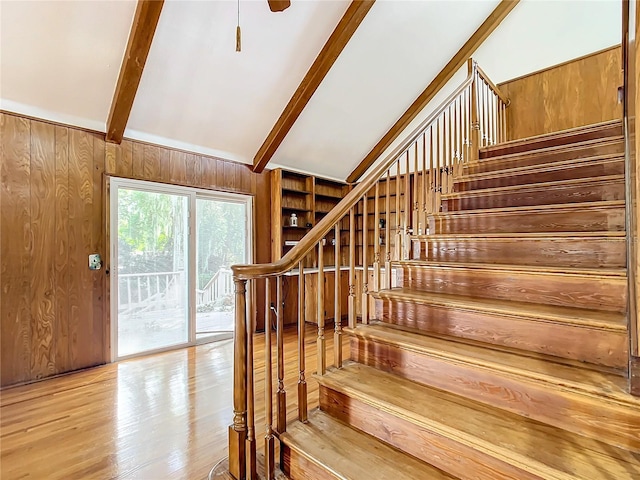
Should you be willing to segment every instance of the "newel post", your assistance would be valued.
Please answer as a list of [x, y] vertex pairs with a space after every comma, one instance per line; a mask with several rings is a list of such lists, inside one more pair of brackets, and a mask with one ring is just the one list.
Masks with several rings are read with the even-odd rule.
[[247, 364], [247, 343], [246, 318], [246, 280], [235, 279], [235, 317], [234, 340], [234, 372], [233, 403], [234, 414], [233, 423], [229, 428], [229, 472], [236, 480], [246, 480], [246, 451], [245, 447], [247, 435]]
[[479, 115], [478, 108], [478, 89], [476, 67], [476, 62], [469, 58], [468, 63], [469, 75], [472, 75], [471, 96], [471, 128], [470, 151], [470, 155], [469, 162], [477, 162], [479, 158], [479, 149], [481, 144]]

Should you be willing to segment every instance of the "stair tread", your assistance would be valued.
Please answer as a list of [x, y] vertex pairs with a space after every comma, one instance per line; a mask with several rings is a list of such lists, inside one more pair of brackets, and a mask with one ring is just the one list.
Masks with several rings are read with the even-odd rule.
[[553, 358], [540, 355], [530, 355], [517, 351], [494, 347], [484, 343], [434, 334], [427, 334], [410, 328], [376, 322], [369, 325], [364, 325], [354, 329], [345, 328], [345, 331], [353, 335], [374, 339], [456, 362], [475, 366], [508, 375], [553, 385], [564, 390], [569, 394], [588, 395], [599, 401], [616, 402], [623, 407], [636, 408], [640, 407], [640, 399], [632, 396], [626, 392], [626, 379], [618, 375], [584, 368], [580, 366], [559, 363]]
[[540, 239], [551, 240], [555, 239], [586, 238], [625, 238], [627, 234], [623, 231], [598, 231], [594, 232], [539, 232], [507, 233], [463, 233], [441, 234], [417, 235], [410, 235], [411, 239], [428, 240], [442, 240], [449, 239], [472, 240], [509, 239]]
[[590, 139], [563, 145], [551, 146], [517, 152], [508, 153], [480, 158], [477, 163], [468, 163], [463, 166], [465, 168], [472, 168], [477, 165], [482, 164], [486, 164], [507, 162], [516, 158], [545, 155], [552, 155], [567, 151], [577, 151], [594, 147], [609, 146], [620, 144], [621, 152], [624, 148], [623, 144], [624, 138], [621, 134], [602, 138]]
[[592, 479], [603, 478], [632, 479], [640, 476], [640, 457], [630, 452], [545, 424], [423, 385], [353, 362], [346, 362], [342, 369], [330, 369], [325, 376], [315, 376], [320, 384], [341, 392], [381, 410], [400, 417], [417, 425], [483, 451], [533, 473], [549, 479]]
[[[605, 130], [614, 127], [620, 127], [622, 130], [622, 124], [621, 120], [611, 120], [590, 125], [583, 126], [547, 133], [532, 136], [500, 143], [500, 144], [483, 147], [479, 148], [481, 152], [488, 152], [495, 149], [523, 145], [553, 139], [567, 137], [591, 131]], [[610, 138], [618, 135], [601, 136], [601, 138]], [[573, 144], [569, 139], [568, 144]]]
[[597, 276], [608, 277], [626, 277], [626, 269], [622, 268], [605, 268], [589, 269], [574, 267], [557, 267], [509, 264], [499, 264], [450, 262], [446, 262], [422, 260], [403, 260], [391, 262], [394, 264], [415, 267], [436, 267], [468, 269], [477, 269], [497, 271], [506, 271], [516, 273], [560, 274], [565, 275]]
[[372, 480], [386, 480], [392, 478], [435, 480], [447, 480], [455, 478], [413, 457], [385, 444], [371, 436], [356, 430], [348, 426], [319, 410], [313, 410], [308, 417], [308, 423], [294, 422], [288, 425], [286, 433], [281, 434], [280, 438], [286, 445], [321, 465], [339, 478], [357, 480], [366, 478]]
[[533, 205], [492, 208], [454, 211], [444, 212], [439, 212], [432, 215], [435, 217], [448, 216], [462, 216], [507, 213], [529, 213], [555, 211], [570, 211], [578, 209], [620, 208], [625, 206], [625, 200], [607, 200], [603, 201], [567, 203], [540, 205]]
[[497, 169], [486, 172], [470, 173], [464, 174], [454, 179], [454, 183], [459, 183], [477, 180], [489, 179], [508, 175], [511, 176], [527, 174], [540, 173], [564, 169], [568, 167], [572, 168], [576, 168], [587, 165], [616, 162], [617, 161], [624, 161], [624, 153], [618, 153], [616, 154], [611, 154], [587, 157], [576, 159], [544, 163], [517, 167], [509, 168]]
[[440, 293], [425, 292], [408, 288], [393, 288], [389, 290], [381, 290], [376, 295], [380, 298], [389, 298], [461, 309], [489, 312], [508, 316], [525, 317], [540, 321], [561, 322], [584, 327], [607, 330], [626, 331], [626, 318], [624, 314], [616, 312], [523, 302]]
[[518, 191], [524, 193], [533, 191], [546, 190], [552, 189], [559, 186], [571, 186], [583, 184], [600, 184], [624, 180], [624, 174], [613, 175], [594, 177], [581, 178], [568, 180], [561, 180], [537, 183], [533, 184], [515, 185], [496, 187], [460, 192], [453, 192], [441, 195], [441, 199], [445, 200], [451, 198], [492, 195], [498, 193]]

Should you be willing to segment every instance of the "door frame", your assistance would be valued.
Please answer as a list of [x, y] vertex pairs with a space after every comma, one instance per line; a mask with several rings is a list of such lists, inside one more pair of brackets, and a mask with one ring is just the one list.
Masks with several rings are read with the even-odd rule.
[[[246, 205], [246, 213], [245, 234], [247, 239], [245, 248], [246, 262], [252, 264], [254, 251], [254, 203], [253, 195], [221, 191], [112, 176], [108, 176], [107, 225], [108, 252], [109, 262], [109, 324], [108, 347], [111, 362], [141, 356], [232, 338], [233, 332], [224, 332], [213, 339], [196, 339], [196, 296], [195, 292], [197, 283], [196, 252], [196, 200], [201, 198], [233, 202]], [[117, 336], [118, 322], [118, 273], [117, 269], [118, 249], [118, 233], [117, 229], [118, 209], [117, 201], [119, 188], [133, 189], [157, 193], [180, 195], [188, 197], [188, 242], [187, 288], [188, 296], [187, 307], [188, 329], [188, 338], [186, 342], [159, 349], [150, 350], [126, 356], [118, 356]], [[247, 307], [247, 314], [251, 314], [252, 304], [248, 298]]]

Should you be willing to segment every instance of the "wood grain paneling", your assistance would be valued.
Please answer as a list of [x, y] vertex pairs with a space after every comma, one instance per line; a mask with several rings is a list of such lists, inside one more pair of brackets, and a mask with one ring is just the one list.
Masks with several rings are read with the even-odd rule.
[[22, 118], [3, 115], [0, 118], [0, 128], [2, 143], [1, 184], [1, 253], [1, 273], [0, 280], [2, 296], [0, 297], [1, 329], [1, 373], [3, 383], [14, 383], [31, 379], [30, 283], [31, 277], [30, 255], [31, 249], [30, 173], [31, 139], [31, 122]]
[[68, 141], [69, 137], [67, 128], [57, 126], [55, 133], [55, 169], [56, 173], [55, 184], [56, 192], [55, 207], [55, 300], [56, 304], [55, 321], [55, 373], [61, 373], [72, 369], [69, 353], [69, 280], [70, 276], [69, 267], [69, 230], [68, 226], [69, 216], [69, 194]]
[[611, 48], [522, 77], [502, 83], [498, 86], [511, 101], [508, 116], [508, 125], [509, 139], [518, 139], [621, 118], [623, 109], [617, 98], [617, 88], [622, 85], [621, 62], [621, 46], [616, 46]]
[[[98, 253], [107, 260], [105, 174], [114, 176], [249, 194], [255, 197], [254, 219], [255, 245], [254, 261], [262, 263], [270, 261], [270, 182], [268, 173], [257, 175], [244, 165], [125, 139], [120, 145], [106, 144], [100, 134], [0, 112], [2, 157], [1, 226], [0, 277], [1, 365], [0, 385], [4, 386], [28, 381], [108, 362], [108, 278], [104, 270], [92, 271], [88, 269], [88, 254]], [[264, 294], [257, 296], [256, 312], [264, 312]], [[263, 313], [257, 317], [258, 330], [263, 328]]]
[[55, 162], [50, 160], [55, 158], [55, 126], [40, 122], [32, 122], [31, 141], [31, 182], [30, 214], [32, 239], [31, 262], [32, 269], [30, 290], [31, 318], [31, 377], [36, 378], [45, 377], [55, 372], [55, 349], [53, 332], [55, 327], [55, 248], [51, 248], [51, 239], [55, 237], [56, 201]]

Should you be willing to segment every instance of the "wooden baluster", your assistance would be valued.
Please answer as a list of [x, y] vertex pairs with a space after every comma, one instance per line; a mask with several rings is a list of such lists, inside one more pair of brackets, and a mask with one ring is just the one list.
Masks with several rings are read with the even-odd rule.
[[[471, 115], [470, 119], [471, 139], [469, 160], [472, 162], [477, 162], [479, 157], [480, 137], [480, 126], [478, 108], [478, 90], [479, 86], [477, 80], [477, 74], [473, 74], [473, 78], [471, 92]], [[472, 60], [469, 60], [469, 69], [475, 69]]]
[[505, 114], [504, 103], [499, 98], [498, 102], [500, 115], [499, 132], [500, 130], [499, 143], [501, 143], [505, 141], [504, 123], [505, 125]]
[[380, 181], [375, 183], [374, 192], [374, 257], [373, 264], [374, 268], [373, 277], [373, 290], [377, 293], [380, 289], [380, 277], [381, 273], [380, 266], [381, 255], [380, 252], [381, 248], [380, 235], [380, 207], [379, 205], [380, 199], [379, 195], [380, 191]]
[[441, 162], [440, 141], [440, 117], [436, 121], [436, 130], [434, 151], [435, 157], [435, 173], [436, 171], [435, 180], [435, 196], [434, 213], [439, 213], [441, 209], [442, 180]]
[[482, 86], [483, 85], [484, 110], [485, 114], [485, 122], [484, 139], [485, 137], [484, 145], [486, 146], [490, 145], [490, 108], [489, 91], [488, 87], [486, 83], [483, 78]]
[[278, 383], [276, 395], [277, 403], [277, 433], [284, 433], [286, 430], [286, 392], [284, 384], [285, 367], [284, 364], [284, 353], [283, 312], [284, 308], [283, 304], [282, 287], [282, 276], [278, 276], [276, 287], [277, 309], [276, 335], [277, 343], [277, 365]]
[[457, 99], [455, 99], [452, 104], [453, 114], [453, 162], [454, 172], [458, 173], [457, 172], [457, 166], [459, 153], [458, 132], [459, 134], [458, 121], [458, 106]]
[[298, 365], [299, 369], [298, 388], [298, 417], [300, 422], [306, 422], [308, 417], [307, 394], [305, 346], [306, 332], [305, 303], [305, 283], [304, 262], [301, 260], [298, 265], [299, 274], [298, 281]]
[[271, 315], [270, 306], [271, 305], [270, 288], [270, 279], [268, 276], [265, 280], [265, 311], [264, 315], [265, 335], [265, 424], [266, 428], [265, 439], [265, 474], [267, 480], [274, 480], [275, 476], [275, 440], [272, 423], [273, 419], [273, 410], [272, 367], [272, 360]]
[[323, 239], [318, 244], [318, 267], [317, 290], [317, 317], [318, 327], [317, 350], [317, 373], [323, 376], [326, 372], [326, 353], [325, 324], [325, 317], [324, 274], [324, 256]]
[[464, 90], [463, 105], [463, 162], [468, 164], [469, 158], [469, 151], [470, 133], [469, 122], [470, 96], [470, 92], [468, 88]]
[[240, 279], [235, 279], [235, 314], [234, 337], [234, 373], [233, 406], [234, 414], [233, 423], [229, 428], [229, 471], [235, 478], [244, 479], [246, 470], [247, 406], [246, 386], [247, 380], [246, 374], [247, 350], [246, 313], [246, 280]]
[[508, 107], [507, 103], [502, 105], [503, 113], [503, 136], [502, 141], [506, 143], [509, 139], [508, 132], [508, 112], [507, 107]]
[[456, 100], [456, 109], [457, 113], [456, 117], [457, 121], [456, 122], [457, 140], [456, 147], [457, 151], [456, 160], [457, 158], [456, 167], [456, 176], [460, 176], [462, 174], [463, 150], [463, 106], [464, 92], [462, 92], [460, 96]]
[[493, 133], [494, 131], [493, 139], [493, 143], [496, 144], [498, 143], [498, 127], [499, 123], [498, 116], [498, 99], [497, 95], [493, 92], [492, 99], [493, 97], [492, 107], [494, 120], [493, 121]]
[[402, 243], [401, 230], [401, 213], [400, 200], [401, 196], [400, 189], [400, 162], [399, 158], [396, 162], [396, 175], [395, 179], [396, 193], [395, 218], [396, 222], [395, 249], [395, 260], [397, 261], [401, 260]]
[[254, 351], [254, 314], [245, 315], [246, 319], [247, 341], [247, 421], [246, 456], [246, 471], [247, 479], [256, 479], [257, 475], [255, 424], [255, 419], [254, 372], [254, 363], [253, 359]]
[[449, 154], [448, 158], [449, 162], [447, 170], [447, 193], [451, 193], [453, 186], [453, 170], [455, 159], [455, 144], [453, 131], [454, 129], [455, 122], [453, 118], [453, 105], [450, 105], [448, 109], [448, 122], [449, 126], [448, 137], [448, 150]]
[[334, 313], [334, 322], [335, 326], [334, 337], [334, 365], [338, 368], [342, 368], [342, 342], [343, 338], [342, 325], [342, 313], [341, 290], [341, 266], [340, 251], [341, 247], [340, 230], [340, 226], [341, 220], [335, 226], [334, 230], [335, 242], [335, 248], [334, 252], [335, 260], [334, 303], [335, 308]]
[[403, 221], [404, 225], [403, 232], [404, 236], [403, 247], [403, 259], [409, 258], [410, 244], [409, 234], [410, 228], [411, 197], [410, 170], [409, 149], [406, 152], [405, 172], [404, 181], [405, 184], [404, 189], [405, 193], [404, 200], [404, 210]]
[[369, 324], [369, 313], [368, 309], [369, 303], [368, 298], [368, 282], [369, 278], [368, 259], [368, 232], [369, 228], [368, 205], [368, 191], [362, 199], [363, 203], [362, 242], [362, 265], [363, 269], [362, 278], [362, 289], [361, 312], [361, 320], [363, 324]]
[[391, 261], [390, 238], [391, 219], [390, 208], [391, 185], [390, 182], [390, 170], [387, 170], [386, 175], [386, 187], [385, 210], [385, 215], [386, 219], [385, 224], [385, 284], [387, 289], [390, 289], [392, 284], [391, 280]]
[[447, 140], [448, 136], [448, 121], [447, 110], [444, 110], [442, 118], [442, 169], [441, 192], [443, 195], [448, 193], [448, 178], [449, 156], [449, 150]]
[[496, 99], [498, 99], [491, 88], [489, 91], [491, 102], [491, 115], [492, 119], [491, 124], [491, 131], [492, 133], [491, 144], [497, 144], [497, 110]]
[[414, 144], [414, 159], [413, 182], [413, 206], [412, 227], [414, 231], [414, 234], [421, 233], [421, 225], [419, 219], [419, 208], [420, 204], [419, 187], [419, 173], [420, 173], [418, 161], [418, 145], [419, 141], [417, 139]]
[[434, 143], [433, 124], [429, 128], [429, 172], [428, 213], [434, 213], [435, 211], [436, 181], [436, 175], [434, 159]]
[[349, 215], [349, 287], [348, 310], [348, 323], [350, 328], [356, 328], [356, 322], [355, 279], [356, 246], [355, 223], [355, 207], [351, 207]]
[[422, 223], [422, 233], [426, 235], [428, 228], [428, 224], [427, 209], [428, 199], [429, 181], [427, 177], [427, 172], [426, 143], [426, 131], [422, 135], [422, 178], [420, 194], [421, 194], [420, 199], [422, 207], [422, 213], [421, 217]]

